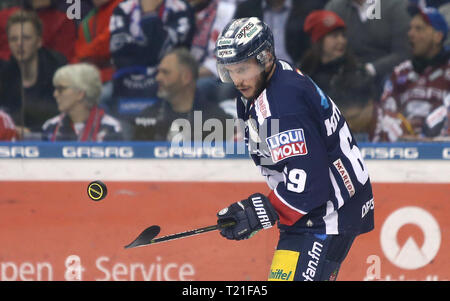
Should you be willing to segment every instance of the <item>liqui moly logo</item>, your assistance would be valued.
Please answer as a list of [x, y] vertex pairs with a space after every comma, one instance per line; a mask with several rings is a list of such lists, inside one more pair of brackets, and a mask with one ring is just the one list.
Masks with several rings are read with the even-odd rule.
[[289, 157], [305, 155], [307, 154], [307, 148], [303, 129], [294, 129], [279, 133], [268, 138], [266, 140], [270, 150], [272, 159], [274, 163], [276, 163]]

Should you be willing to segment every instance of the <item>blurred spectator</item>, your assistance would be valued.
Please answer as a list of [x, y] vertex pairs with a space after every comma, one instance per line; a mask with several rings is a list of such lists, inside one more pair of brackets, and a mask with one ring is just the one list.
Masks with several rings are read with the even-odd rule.
[[410, 5], [413, 5], [418, 6], [422, 8], [431, 7], [438, 8], [443, 5], [449, 2], [449, 0], [408, 0]]
[[[439, 9], [439, 12], [443, 15], [446, 20], [447, 24], [450, 24], [450, 0], [409, 0], [409, 4], [421, 7], [421, 8], [432, 7]], [[446, 40], [444, 44], [445, 44], [446, 47], [450, 47], [450, 35], [448, 35]]]
[[1, 110], [0, 111], [0, 141], [14, 141], [17, 137], [17, 133], [14, 122], [10, 116], [5, 112]]
[[0, 75], [0, 107], [4, 107], [13, 118], [17, 126], [24, 127], [24, 133], [40, 131], [43, 122], [53, 115], [57, 113], [57, 108], [52, 93], [53, 89], [52, 84], [52, 77], [57, 68], [58, 68], [66, 63], [64, 56], [56, 52], [46, 49], [42, 47], [42, 24], [36, 13], [18, 10], [8, 19], [7, 28], [7, 33], [9, 45], [12, 54], [11, 59], [7, 62]]
[[109, 44], [110, 38], [109, 24], [113, 11], [122, 0], [93, 0], [94, 7], [85, 17], [81, 22], [78, 29], [78, 37], [75, 46], [75, 55], [72, 63], [85, 62], [95, 65], [100, 70], [102, 82], [105, 83], [111, 81], [114, 70], [111, 60], [111, 56]]
[[3, 0], [1, 1], [0, 2], [0, 9], [6, 8], [9, 7], [14, 6], [18, 0]]
[[[441, 14], [445, 17], [447, 24], [450, 24], [450, 2], [449, 2], [438, 7]], [[450, 35], [447, 35], [447, 38], [444, 43], [448, 50], [449, 48], [450, 50]]]
[[1, 10], [0, 11], [0, 59], [4, 60], [8, 60], [9, 59], [11, 54], [8, 43], [8, 39], [6, 29], [7, 22], [10, 16], [15, 12], [20, 9], [19, 7], [15, 6], [11, 7], [8, 7]]
[[443, 43], [448, 33], [448, 26], [443, 17], [435, 8], [420, 9], [413, 6], [410, 11], [413, 16], [408, 34], [413, 51], [413, 58], [397, 66], [385, 86], [376, 132], [375, 141], [420, 140], [444, 140], [449, 138], [450, 90], [450, 51], [443, 48]]
[[[233, 137], [234, 133], [229, 131], [227, 135], [225, 120], [232, 117], [225, 114], [216, 104], [204, 99], [204, 95], [196, 87], [196, 80], [198, 76], [198, 65], [194, 57], [184, 48], [178, 48], [168, 53], [161, 61], [158, 68], [156, 79], [158, 83], [158, 89], [157, 93], [160, 100], [152, 106], [145, 109], [140, 116], [135, 118], [135, 140], [141, 140], [174, 141], [171, 139], [183, 139], [183, 141], [191, 141], [203, 139], [208, 135], [218, 134], [217, 140], [222, 140]], [[202, 131], [203, 127], [207, 127], [207, 123], [210, 125], [218, 125], [213, 127], [214, 131]], [[195, 125], [199, 123], [199, 129]], [[194, 130], [203, 132], [194, 132]], [[189, 136], [183, 136], [185, 134]]]
[[102, 94], [100, 98], [100, 106], [107, 110], [112, 100], [113, 88], [112, 77], [115, 70], [112, 62], [112, 58], [110, 50], [110, 32], [109, 28], [110, 20], [114, 10], [122, 0], [92, 0], [93, 7], [82, 20], [78, 27], [78, 35], [75, 46], [75, 55], [72, 63], [86, 62], [95, 65], [100, 71], [102, 82]]
[[298, 62], [310, 45], [309, 36], [303, 30], [304, 21], [307, 15], [313, 10], [322, 9], [329, 0], [304, 0], [300, 1], [292, 0], [247, 0], [238, 5], [234, 18], [257, 17], [264, 21], [272, 30], [274, 36], [276, 48], [275, 51], [277, 58], [285, 60], [291, 63]]
[[[207, 100], [214, 102], [218, 102], [235, 97], [239, 94], [232, 84], [224, 84], [218, 79], [216, 67], [216, 61], [214, 53], [215, 43], [223, 27], [232, 19], [236, 9], [236, 3], [232, 0], [188, 0], [195, 12], [196, 26], [191, 48], [191, 52], [200, 64], [199, 73], [199, 77], [197, 81], [198, 88], [204, 92]], [[233, 111], [234, 109], [234, 100], [233, 102]]]
[[350, 48], [353, 52], [365, 65], [369, 73], [376, 77], [379, 95], [381, 91], [383, 83], [392, 71], [393, 67], [406, 59], [410, 57], [410, 49], [407, 38], [407, 34], [410, 17], [407, 12], [407, 0], [330, 0], [325, 7], [326, 10], [330, 10], [335, 12], [343, 19], [347, 26], [347, 35]]
[[94, 7], [93, 3], [91, 2], [94, 0], [79, 0], [80, 5], [77, 8], [76, 4], [77, 2], [73, 0], [64, 0], [66, 1], [55, 0], [56, 4], [56, 7], [61, 11], [66, 12], [67, 16], [74, 21], [77, 26]]
[[305, 21], [304, 30], [311, 36], [312, 46], [306, 53], [299, 65], [301, 71], [311, 77], [316, 84], [327, 93], [337, 105], [345, 117], [353, 133], [360, 136], [358, 140], [369, 140], [368, 134], [373, 132], [375, 113], [374, 107], [375, 93], [375, 83], [372, 76], [368, 74], [364, 67], [347, 47], [346, 26], [344, 22], [338, 15], [333, 12], [324, 10], [317, 10], [308, 15]]
[[[6, 61], [5, 61], [1, 59], [0, 60], [0, 75], [2, 71], [2, 70], [5, 66], [6, 65]], [[1, 87], [1, 83], [0, 85]]]
[[214, 54], [215, 43], [222, 29], [233, 17], [237, 5], [233, 1], [227, 0], [188, 0], [194, 10], [196, 23], [195, 33], [192, 41], [191, 52], [200, 64], [199, 71], [199, 77], [204, 77], [217, 76], [216, 65]]
[[110, 46], [114, 64], [117, 70], [113, 77], [114, 89], [113, 97], [115, 102], [113, 110], [120, 118], [131, 120], [146, 107], [153, 104], [156, 100], [156, 94], [157, 86], [155, 80], [157, 65], [164, 54], [171, 49], [178, 46], [190, 47], [195, 27], [195, 21], [193, 12], [187, 2], [183, 0], [125, 0], [117, 6], [111, 19], [110, 26], [111, 33]]
[[85, 63], [66, 65], [57, 70], [53, 79], [54, 88], [54, 93], [60, 114], [46, 121], [42, 128], [42, 139], [48, 141], [90, 141], [97, 142], [122, 140], [122, 135], [120, 122], [109, 115], [105, 114], [104, 110], [98, 107], [102, 86], [100, 74], [98, 70], [95, 66]]
[[6, 32], [6, 22], [10, 16], [21, 8], [20, 6], [23, 2], [23, 9], [29, 11], [35, 11], [38, 15], [43, 24], [42, 36], [43, 46], [49, 49], [59, 52], [65, 56], [67, 60], [73, 59], [74, 51], [74, 45], [76, 37], [76, 25], [74, 21], [67, 18], [66, 12], [62, 11], [57, 8], [57, 0], [26, 0], [22, 1], [17, 1], [17, 5], [0, 11], [0, 59], [9, 60], [10, 53], [10, 49], [8, 48]]

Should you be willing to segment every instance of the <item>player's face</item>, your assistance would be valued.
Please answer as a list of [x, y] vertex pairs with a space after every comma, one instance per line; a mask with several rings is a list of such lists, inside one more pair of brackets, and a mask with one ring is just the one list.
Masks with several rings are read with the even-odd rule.
[[416, 15], [411, 21], [408, 33], [408, 37], [412, 48], [413, 55], [416, 57], [421, 57], [428, 58], [432, 56], [436, 51], [436, 47], [440, 47], [440, 43], [435, 42], [439, 40], [438, 33], [428, 24], [424, 20], [420, 15]]
[[264, 81], [263, 73], [264, 69], [258, 64], [255, 58], [252, 58], [248, 60], [240, 63], [225, 66], [235, 86], [241, 93], [245, 98], [250, 99], [256, 98], [261, 91]]
[[15, 59], [20, 62], [24, 62], [29, 61], [33, 58], [37, 56], [37, 52], [41, 46], [41, 38], [40, 38], [31, 22], [26, 22], [22, 24], [20, 23], [13, 24], [10, 28], [8, 34], [8, 41], [11, 52]]
[[322, 46], [322, 62], [325, 63], [332, 61], [341, 57], [344, 55], [347, 47], [347, 39], [344, 30], [336, 30], [326, 35], [323, 39]]

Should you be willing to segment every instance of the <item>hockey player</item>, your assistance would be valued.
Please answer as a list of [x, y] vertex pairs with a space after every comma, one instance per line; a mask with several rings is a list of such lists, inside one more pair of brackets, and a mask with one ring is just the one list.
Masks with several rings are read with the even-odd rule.
[[237, 99], [237, 116], [245, 122], [245, 140], [252, 158], [265, 178], [271, 190], [268, 195], [257, 193], [218, 212], [218, 225], [234, 221], [236, 225], [221, 229], [221, 235], [232, 240], [248, 239], [258, 231], [272, 226], [277, 222], [280, 232], [279, 240], [273, 259], [268, 280], [335, 280], [341, 264], [346, 256], [356, 236], [372, 230], [374, 226], [374, 204], [369, 176], [357, 144], [343, 116], [337, 107], [310, 78], [283, 61], [276, 59], [272, 31], [256, 17], [232, 20], [223, 30], [216, 43], [217, 70], [222, 81], [233, 83], [243, 96]]

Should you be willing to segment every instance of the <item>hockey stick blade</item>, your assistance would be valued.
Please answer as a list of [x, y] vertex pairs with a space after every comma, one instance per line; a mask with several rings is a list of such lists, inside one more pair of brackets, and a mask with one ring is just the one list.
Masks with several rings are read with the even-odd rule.
[[[162, 242], [183, 238], [200, 234], [232, 226], [236, 224], [233, 220], [230, 222], [219, 225], [213, 225], [183, 232], [169, 235], [154, 239], [159, 232], [160, 227], [158, 226], [152, 226], [146, 229], [137, 237], [135, 241], [124, 247], [127, 249], [130, 248], [145, 246]], [[155, 235], [152, 231], [153, 227], [158, 227], [158, 231]]]
[[132, 248], [140, 246], [147, 245], [154, 238], [160, 233], [160, 227], [156, 225], [154, 225], [147, 228], [132, 242], [126, 246], [124, 247], [127, 248]]

